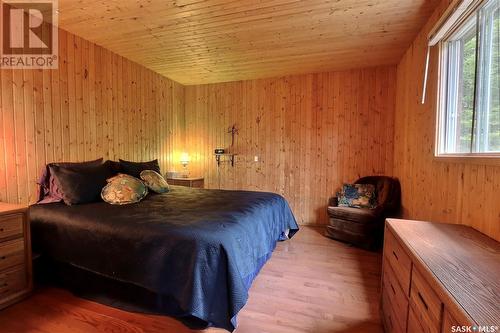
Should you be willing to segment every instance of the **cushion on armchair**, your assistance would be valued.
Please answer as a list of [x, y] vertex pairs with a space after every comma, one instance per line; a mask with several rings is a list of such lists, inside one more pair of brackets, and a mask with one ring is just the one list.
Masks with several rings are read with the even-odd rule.
[[355, 183], [360, 184], [373, 184], [375, 188], [377, 199], [378, 208], [382, 210], [385, 215], [390, 216], [394, 216], [398, 215], [400, 209], [401, 191], [399, 182], [396, 178], [385, 176], [366, 176], [368, 177], [363, 177], [357, 180]]
[[342, 220], [346, 220], [359, 223], [372, 223], [378, 217], [377, 210], [371, 209], [362, 208], [342, 207], [337, 207], [330, 206], [328, 209], [328, 215], [332, 218], [340, 219]]

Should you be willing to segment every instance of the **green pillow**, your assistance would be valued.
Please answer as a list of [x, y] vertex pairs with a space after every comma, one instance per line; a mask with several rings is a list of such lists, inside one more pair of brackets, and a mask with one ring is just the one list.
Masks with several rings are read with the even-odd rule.
[[108, 184], [102, 189], [101, 194], [102, 199], [106, 202], [115, 205], [122, 205], [140, 202], [148, 193], [148, 187], [140, 180], [127, 174], [120, 174], [107, 180]]
[[371, 184], [344, 184], [342, 190], [338, 196], [338, 206], [341, 207], [366, 208], [375, 208], [377, 203], [376, 198], [375, 186]]
[[153, 170], [145, 170], [140, 173], [140, 177], [149, 189], [154, 192], [159, 193], [164, 193], [169, 191], [169, 186], [167, 182], [162, 175], [161, 175], [157, 172]]

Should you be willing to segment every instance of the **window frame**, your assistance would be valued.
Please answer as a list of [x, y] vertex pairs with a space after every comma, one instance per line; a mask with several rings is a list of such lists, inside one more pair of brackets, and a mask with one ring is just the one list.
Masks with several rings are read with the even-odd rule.
[[478, 106], [477, 100], [478, 96], [478, 86], [480, 83], [478, 79], [478, 71], [482, 58], [479, 50], [482, 37], [480, 33], [482, 26], [476, 20], [476, 52], [475, 59], [474, 90], [473, 94], [474, 100], [473, 124], [471, 142], [471, 152], [458, 152], [450, 153], [445, 150], [446, 145], [447, 125], [448, 84], [449, 66], [448, 60], [449, 54], [447, 44], [451, 37], [464, 28], [468, 21], [472, 16], [479, 15], [480, 9], [484, 7], [487, 1], [485, 0], [479, 2], [473, 9], [467, 12], [467, 14], [460, 18], [455, 27], [439, 40], [438, 45], [439, 58], [438, 65], [438, 71], [436, 117], [436, 124], [434, 158], [438, 160], [446, 160], [454, 162], [470, 162], [475, 163], [500, 165], [500, 152], [472, 152], [472, 146], [476, 143], [474, 138], [476, 130], [474, 128], [477, 115], [476, 111]]

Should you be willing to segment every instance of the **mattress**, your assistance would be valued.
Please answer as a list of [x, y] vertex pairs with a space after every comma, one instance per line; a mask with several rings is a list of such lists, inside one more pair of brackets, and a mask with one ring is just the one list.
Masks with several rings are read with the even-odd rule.
[[172, 186], [170, 192], [163, 194], [151, 194], [140, 203], [122, 206], [115, 206], [102, 202], [71, 206], [55, 203], [31, 206], [29, 210], [34, 251], [58, 261], [119, 281], [133, 284], [174, 300], [169, 313], [176, 316], [195, 316], [211, 326], [223, 328], [231, 331], [235, 329], [237, 314], [247, 301], [249, 288], [258, 271], [269, 258], [277, 243], [294, 235], [299, 228], [286, 200], [280, 195], [263, 192], [212, 190]]

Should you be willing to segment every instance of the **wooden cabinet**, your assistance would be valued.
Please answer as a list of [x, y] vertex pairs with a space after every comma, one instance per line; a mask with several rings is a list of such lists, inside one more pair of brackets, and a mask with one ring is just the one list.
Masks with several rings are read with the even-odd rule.
[[16, 302], [28, 295], [32, 289], [31, 247], [30, 240], [29, 226], [27, 218], [27, 209], [23, 206], [0, 203], [0, 309]]
[[[455, 318], [449, 311], [445, 306], [443, 313], [443, 323], [441, 332], [446, 333], [452, 332], [455, 331], [461, 331], [456, 329], [456, 327], [472, 327], [476, 325], [470, 320], [471, 319], [467, 316], [463, 317], [459, 317], [460, 319]], [[491, 331], [490, 332], [494, 330], [490, 329], [485, 332]], [[462, 314], [458, 314], [459, 316]], [[455, 327], [454, 331], [453, 327]]]
[[422, 327], [421, 323], [417, 317], [414, 310], [411, 307], [408, 312], [408, 316], [407, 331], [409, 333], [421, 333], [425, 332], [423, 327]]
[[173, 185], [190, 187], [197, 188], [204, 188], [204, 178], [202, 177], [198, 177], [184, 178], [181, 177], [177, 178], [167, 178], [167, 180], [168, 184]]
[[435, 333], [440, 333], [440, 324], [442, 307], [442, 303], [435, 293], [430, 285], [426, 281], [416, 268], [412, 275], [410, 297], [410, 305], [418, 321], [422, 326], [424, 332]]
[[411, 259], [403, 248], [396, 239], [392, 233], [386, 233], [384, 243], [384, 261], [387, 261], [389, 266], [394, 272], [395, 276], [405, 295], [409, 295], [410, 281], [410, 277], [412, 265]]
[[397, 321], [399, 327], [405, 327], [407, 319], [407, 311], [399, 311], [399, 309], [408, 309], [408, 300], [404, 292], [399, 283], [397, 278], [390, 265], [385, 265], [383, 275], [383, 283], [385, 294], [387, 298], [395, 312], [393, 316], [395, 321]]
[[383, 317], [384, 325], [386, 329], [386, 333], [401, 333], [406, 331], [401, 325], [402, 313], [395, 303], [391, 302], [389, 293], [382, 293], [382, 305]]
[[467, 226], [405, 220], [388, 219], [386, 223], [383, 258], [381, 311], [386, 332], [431, 333], [446, 333], [468, 329], [472, 330], [474, 326], [495, 327], [500, 325], [500, 309], [498, 305], [500, 266], [500, 244], [492, 239]]

